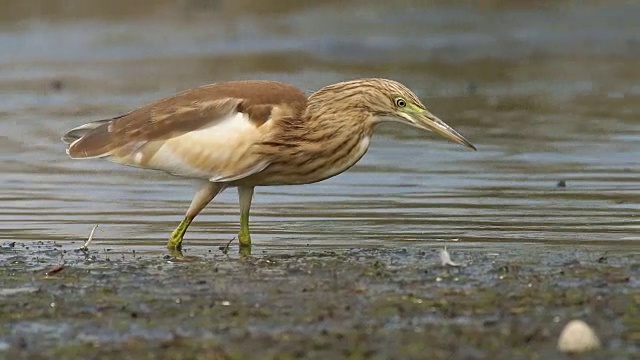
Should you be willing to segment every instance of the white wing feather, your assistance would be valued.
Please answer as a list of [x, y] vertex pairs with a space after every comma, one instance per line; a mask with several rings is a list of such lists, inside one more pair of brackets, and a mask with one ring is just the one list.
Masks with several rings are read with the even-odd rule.
[[205, 179], [214, 182], [228, 182], [238, 180], [260, 172], [270, 165], [269, 161], [251, 152], [251, 148], [262, 136], [262, 131], [250, 122], [246, 114], [237, 112], [229, 115], [225, 118], [214, 122], [209, 126], [165, 140], [160, 144], [153, 142], [143, 145], [128, 157], [129, 165], [161, 170], [176, 175]]

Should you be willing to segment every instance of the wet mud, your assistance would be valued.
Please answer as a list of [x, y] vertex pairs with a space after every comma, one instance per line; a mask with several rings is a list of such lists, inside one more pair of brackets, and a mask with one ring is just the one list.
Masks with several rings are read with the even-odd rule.
[[110, 248], [79, 250], [81, 243], [38, 242], [27, 244], [4, 243], [0, 255], [0, 276], [3, 280], [0, 343], [1, 354], [9, 358], [21, 357], [72, 358], [109, 358], [245, 359], [345, 358], [460, 359], [504, 358], [517, 359], [565, 358], [556, 349], [557, 338], [565, 323], [578, 317], [593, 326], [604, 347], [591, 355], [597, 358], [630, 358], [640, 350], [640, 269], [638, 251], [608, 251], [602, 247], [574, 248], [531, 244], [525, 253], [518, 246], [480, 247], [460, 243], [448, 245], [452, 259], [461, 267], [443, 267], [439, 256], [442, 246], [401, 248], [397, 247], [298, 251], [265, 251], [249, 256], [235, 255], [233, 245], [226, 256], [218, 247], [187, 248], [182, 258], [145, 250], [121, 252]]

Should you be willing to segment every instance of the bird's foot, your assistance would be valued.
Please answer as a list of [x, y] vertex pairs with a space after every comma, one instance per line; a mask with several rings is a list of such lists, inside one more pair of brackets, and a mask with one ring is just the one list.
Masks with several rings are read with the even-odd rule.
[[240, 246], [239, 249], [239, 253], [241, 257], [244, 257], [249, 256], [252, 254], [252, 250], [250, 246], [248, 247], [244, 247]]
[[182, 241], [188, 227], [193, 219], [193, 217], [185, 217], [185, 218], [172, 233], [168, 241], [167, 247], [170, 251], [175, 250], [180, 251], [182, 248]]
[[186, 258], [182, 252], [182, 251], [178, 249], [172, 248], [169, 245], [168, 248], [168, 254], [170, 257], [170, 258], [175, 260], [180, 261], [184, 260]]
[[173, 251], [180, 251], [182, 247], [183, 236], [184, 232], [180, 231], [180, 229], [175, 229], [177, 230], [174, 230], [169, 239], [167, 245], [167, 247], [170, 252]]
[[241, 231], [238, 236], [239, 244], [239, 250], [240, 254], [244, 256], [252, 254], [251, 253], [251, 238], [249, 233]]

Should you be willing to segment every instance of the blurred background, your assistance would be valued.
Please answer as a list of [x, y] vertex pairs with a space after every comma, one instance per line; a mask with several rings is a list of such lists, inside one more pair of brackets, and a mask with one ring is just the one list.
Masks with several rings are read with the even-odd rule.
[[[321, 183], [306, 186], [257, 189], [252, 221], [256, 244], [262, 247], [419, 245], [454, 239], [480, 245], [495, 242], [630, 245], [640, 238], [640, 122], [640, 6], [628, 1], [455, 1], [402, 1], [184, 0], [180, 1], [112, 0], [0, 0], [0, 240], [84, 240], [93, 224], [100, 224], [95, 242], [120, 246], [149, 246], [160, 249], [188, 206], [194, 190], [188, 182], [155, 172], [136, 170], [96, 160], [75, 162], [67, 158], [59, 138], [65, 131], [84, 122], [111, 117], [178, 91], [208, 83], [236, 79], [271, 79], [290, 82], [310, 92], [333, 82], [360, 77], [388, 77], [402, 82], [417, 92], [430, 110], [456, 128], [480, 149], [476, 153], [414, 129], [389, 124], [379, 127], [368, 155], [351, 171]], [[188, 232], [185, 245], [217, 246], [226, 243], [238, 230], [237, 194], [231, 188], [207, 208]]]

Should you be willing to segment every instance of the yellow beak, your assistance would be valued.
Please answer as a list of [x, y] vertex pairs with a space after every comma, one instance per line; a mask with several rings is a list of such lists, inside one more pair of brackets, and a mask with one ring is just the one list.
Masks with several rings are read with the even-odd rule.
[[412, 113], [415, 126], [428, 131], [432, 131], [440, 135], [449, 140], [467, 147], [474, 150], [478, 149], [463, 136], [450, 126], [426, 110], [422, 110], [421, 112]]

